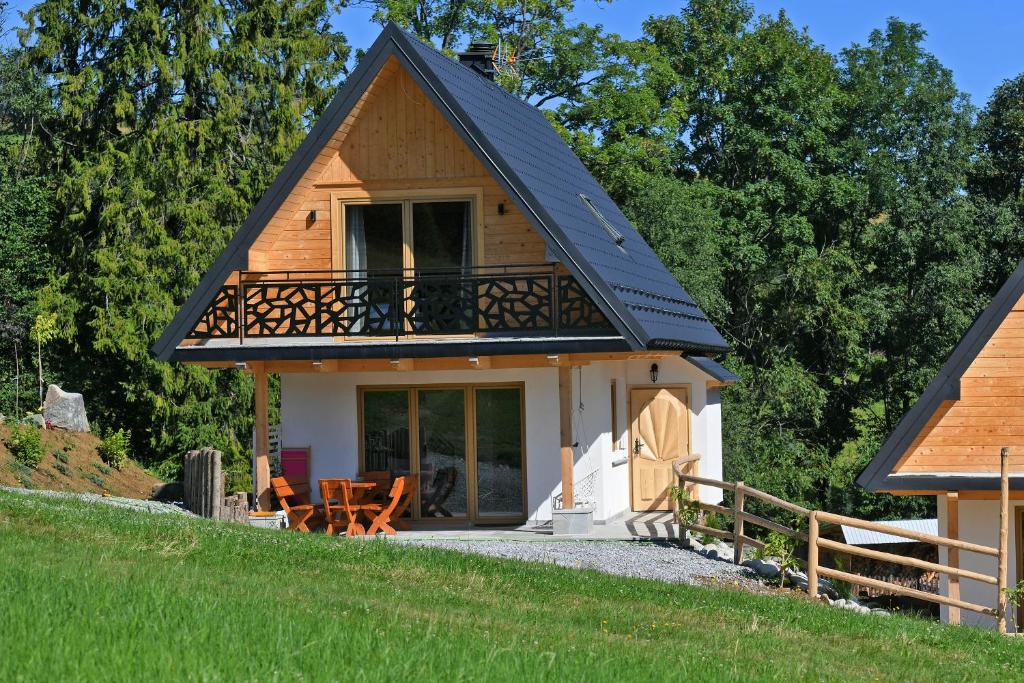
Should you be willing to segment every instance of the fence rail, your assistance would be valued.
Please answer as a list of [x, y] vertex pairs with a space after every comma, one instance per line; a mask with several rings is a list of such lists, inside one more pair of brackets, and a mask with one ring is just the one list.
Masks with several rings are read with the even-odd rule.
[[[818, 595], [818, 576], [847, 582], [867, 588], [948, 606], [951, 622], [958, 623], [960, 609], [996, 617], [998, 632], [1006, 634], [1008, 534], [1008, 448], [1002, 448], [1000, 456], [1000, 514], [999, 547], [993, 547], [818, 510], [810, 510], [739, 482], [725, 482], [683, 472], [683, 466], [694, 460], [693, 456], [673, 461], [673, 470], [677, 486], [698, 484], [735, 492], [733, 507], [697, 502], [698, 518], [696, 523], [681, 523], [679, 527], [734, 542], [734, 562], [741, 562], [744, 545], [764, 549], [764, 543], [747, 535], [744, 524], [748, 523], [807, 543], [808, 592], [812, 598]], [[995, 608], [959, 599], [959, 595], [944, 596], [895, 583], [823, 566], [819, 559], [819, 549], [862, 557], [947, 575], [953, 584], [963, 578], [995, 586], [997, 591]], [[820, 524], [845, 525], [892, 535], [949, 549], [949, 564], [944, 564], [878, 551], [820, 537]], [[744, 510], [747, 498], [756, 499], [807, 519], [809, 529], [806, 533]], [[997, 576], [959, 568], [959, 551], [997, 558], [998, 564]], [[734, 531], [714, 529], [704, 523], [703, 512], [713, 512], [733, 517]]]

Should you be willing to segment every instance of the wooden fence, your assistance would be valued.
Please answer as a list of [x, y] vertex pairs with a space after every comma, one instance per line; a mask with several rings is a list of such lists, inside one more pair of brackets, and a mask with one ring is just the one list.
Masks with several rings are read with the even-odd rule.
[[[734, 523], [732, 532], [713, 528], [703, 523], [703, 516], [695, 524], [680, 524], [682, 528], [734, 542], [734, 562], [741, 563], [744, 546], [763, 549], [765, 544], [747, 534], [746, 523], [752, 524], [807, 543], [808, 591], [812, 598], [818, 595], [818, 577], [825, 577], [893, 594], [911, 597], [948, 606], [950, 623], [959, 623], [959, 609], [995, 616], [999, 633], [1006, 633], [1007, 598], [1008, 523], [1009, 517], [1008, 448], [1001, 450], [1001, 466], [999, 547], [991, 547], [823, 511], [807, 509], [745, 485], [742, 481], [733, 483], [686, 474], [681, 467], [690, 460], [683, 458], [672, 463], [677, 486], [704, 485], [734, 492], [733, 507], [697, 502], [700, 512], [713, 512], [732, 517]], [[868, 558], [946, 575], [957, 588], [955, 595], [945, 596], [820, 565], [819, 549]], [[820, 537], [819, 531], [821, 523], [846, 525], [948, 548], [949, 563], [944, 564], [883, 552]], [[744, 511], [747, 498], [754, 498], [807, 519], [809, 532], [804, 533], [760, 516]], [[997, 607], [993, 608], [959, 599], [959, 578], [966, 578], [996, 587]], [[959, 568], [959, 551], [994, 557], [999, 561], [996, 577]]]

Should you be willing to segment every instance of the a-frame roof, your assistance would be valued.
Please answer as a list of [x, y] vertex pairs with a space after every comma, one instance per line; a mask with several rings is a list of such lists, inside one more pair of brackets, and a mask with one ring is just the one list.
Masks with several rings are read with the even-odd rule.
[[[974, 490], [999, 488], [999, 476], [992, 477], [917, 474], [909, 475], [892, 474], [897, 464], [932, 418], [946, 402], [959, 400], [961, 395], [960, 381], [964, 373], [985, 347], [1004, 320], [1024, 294], [1024, 261], [1022, 261], [997, 293], [987, 308], [980, 313], [954, 349], [942, 367], [911, 409], [905, 414], [879, 451], [857, 478], [858, 485], [872, 491], [901, 491]], [[1024, 484], [1019, 478], [1011, 478], [1011, 484], [1015, 489]]]
[[[152, 349], [159, 359], [169, 359], [232, 271], [246, 268], [247, 251], [353, 108], [387, 60], [393, 57], [406, 69], [466, 144], [474, 152], [545, 241], [548, 249], [576, 278], [632, 349], [674, 349], [697, 352], [727, 351], [727, 343], [537, 108], [510, 94], [491, 81], [404, 32], [394, 24], [387, 25], [330, 105]], [[617, 242], [587, 204], [584, 196], [621, 237]]]

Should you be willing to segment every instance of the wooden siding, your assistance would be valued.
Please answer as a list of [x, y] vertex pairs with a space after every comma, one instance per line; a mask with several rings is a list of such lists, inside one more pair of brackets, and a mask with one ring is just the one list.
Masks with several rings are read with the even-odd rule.
[[[543, 240], [405, 70], [392, 58], [382, 69], [352, 115], [350, 115], [249, 252], [249, 270], [325, 270], [337, 265], [331, 227], [331, 193], [343, 190], [350, 197], [358, 191], [447, 188], [463, 188], [483, 193], [483, 265], [535, 264], [544, 262], [545, 248]], [[504, 215], [498, 213], [498, 204], [503, 204]]]
[[999, 473], [999, 450], [1004, 446], [1011, 447], [1010, 468], [1024, 468], [1024, 413], [1024, 297], [1016, 304], [979, 354], [964, 373], [960, 381], [960, 399], [946, 404], [938, 411], [894, 468], [894, 475], [930, 472], [969, 473]]

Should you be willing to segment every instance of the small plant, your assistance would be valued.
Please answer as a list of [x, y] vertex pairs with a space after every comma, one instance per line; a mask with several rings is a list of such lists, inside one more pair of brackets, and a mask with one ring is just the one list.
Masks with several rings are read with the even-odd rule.
[[686, 526], [690, 526], [697, 523], [699, 512], [699, 502], [691, 499], [688, 491], [684, 487], [674, 486], [670, 490], [670, 498], [678, 505], [677, 518], [680, 525]]
[[115, 469], [120, 470], [127, 462], [129, 455], [129, 448], [130, 432], [127, 432], [123, 429], [119, 428], [116, 432], [109, 432], [97, 449], [100, 456], [106, 464]]
[[778, 562], [780, 571], [779, 575], [780, 587], [784, 586], [786, 570], [794, 571], [799, 568], [795, 554], [796, 544], [795, 540], [784, 534], [774, 531], [769, 533], [763, 549], [756, 552], [755, 556], [759, 559], [775, 558]]
[[31, 477], [32, 477], [34, 470], [19, 462], [12, 462], [8, 465], [14, 473], [21, 487], [28, 489], [35, 488]]
[[4, 443], [14, 457], [17, 462], [29, 468], [34, 469], [42, 459], [43, 453], [39, 429], [33, 426], [23, 425], [16, 425], [11, 428], [10, 433]]
[[[1007, 602], [1015, 608], [1019, 608], [1024, 602], [1024, 578], [1011, 588], [1009, 587], [1003, 589]], [[1016, 622], [1016, 617], [1017, 609], [1009, 610], [1014, 616], [1014, 622]], [[1019, 632], [1019, 624], [1016, 624]]]
[[66, 476], [70, 476], [71, 471], [69, 466], [62, 462], [57, 462], [53, 464], [53, 468], [63, 475]]
[[96, 474], [92, 473], [85, 473], [82, 477], [95, 485], [101, 489], [105, 489], [105, 482], [103, 478]]
[[[837, 579], [832, 579], [832, 584], [840, 598], [848, 600], [854, 598], [854, 592], [853, 585], [848, 582]], [[849, 564], [843, 556], [836, 556], [835, 561], [836, 569], [840, 571], [849, 573]]]
[[57, 449], [52, 452], [53, 457], [59, 462], [64, 464], [68, 464], [70, 459], [67, 453], [61, 450]]
[[114, 471], [109, 467], [101, 463], [94, 463], [94, 467], [103, 475], [109, 475]]
[[[705, 517], [704, 522], [704, 526], [717, 530], [726, 530], [726, 525], [722, 518], [719, 514], [710, 511]], [[721, 539], [711, 535], [705, 534], [701, 536], [700, 543], [707, 545], [717, 542]]]

